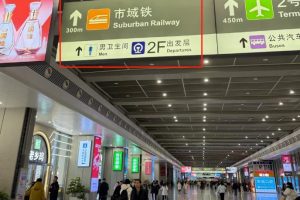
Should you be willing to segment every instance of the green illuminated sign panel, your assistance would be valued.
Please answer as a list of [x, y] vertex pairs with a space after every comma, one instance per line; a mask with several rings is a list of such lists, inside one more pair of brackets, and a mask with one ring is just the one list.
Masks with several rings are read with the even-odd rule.
[[123, 151], [114, 151], [113, 156], [113, 165], [112, 170], [115, 171], [122, 171], [123, 165]]
[[248, 20], [258, 20], [273, 19], [274, 17], [274, 13], [272, 0], [247, 0], [245, 1], [246, 11], [246, 16]]
[[131, 169], [132, 167], [132, 173], [139, 173], [140, 171], [140, 158], [138, 157], [132, 157], [132, 164]]
[[42, 140], [38, 138], [37, 137], [34, 141], [34, 149], [36, 150], [40, 150], [41, 148]]

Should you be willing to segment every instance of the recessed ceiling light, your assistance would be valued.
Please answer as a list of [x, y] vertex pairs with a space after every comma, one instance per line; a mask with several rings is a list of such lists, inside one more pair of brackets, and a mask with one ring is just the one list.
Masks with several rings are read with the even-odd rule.
[[206, 136], [203, 136], [203, 138], [206, 138]]
[[173, 116], [174, 119], [177, 119], [177, 116]]
[[175, 122], [178, 122], [177, 118], [176, 120], [175, 118]]
[[245, 139], [248, 139], [248, 136], [245, 136]]
[[261, 120], [264, 122], [267, 120], [264, 118]]
[[256, 77], [254, 77], [253, 80], [256, 81], [259, 79]]
[[237, 144], [240, 146], [242, 144]]
[[271, 137], [268, 136], [265, 138], [269, 139]]
[[203, 107], [203, 111], [207, 111], [207, 110], [206, 106], [204, 109]]
[[206, 128], [201, 129], [204, 131], [206, 131]]
[[270, 60], [268, 58], [264, 58], [263, 60], [264, 62], [268, 62]]
[[264, 117], [267, 119], [270, 117], [267, 115]]
[[185, 136], [182, 137], [185, 138]]
[[296, 116], [299, 118], [300, 118], [300, 115]]
[[252, 148], [251, 146], [250, 150], [254, 149]]
[[204, 114], [203, 119], [206, 119], [206, 116]]
[[204, 91], [203, 96], [207, 96], [209, 94], [205, 92]]
[[151, 66], [152, 66], [156, 65], [153, 63], [148, 64]]
[[157, 84], [161, 84], [162, 82], [162, 80], [157, 80]]
[[0, 105], [3, 104], [0, 100]]
[[203, 147], [203, 150], [205, 150], [205, 147]]
[[162, 96], [165, 97], [167, 96], [167, 93], [163, 93]]
[[172, 107], [172, 104], [168, 104], [168, 107]]
[[272, 132], [272, 136], [276, 135], [274, 134], [276, 133]]
[[257, 146], [258, 146], [257, 142], [256, 145]]
[[249, 152], [247, 151], [246, 149], [245, 153]]
[[205, 146], [205, 143], [203, 143], [203, 146]]
[[296, 121], [296, 118], [293, 118], [292, 121]]
[[48, 120], [48, 124], [51, 124], [53, 122], [49, 121]]
[[250, 92], [246, 92], [246, 95], [250, 95], [251, 93]]
[[234, 153], [234, 151], [230, 151], [233, 153]]
[[204, 64], [209, 64], [209, 60], [207, 59], [205, 59], [204, 62]]
[[278, 105], [281, 106], [283, 105], [283, 102], [279, 102]]
[[295, 92], [294, 90], [290, 90], [289, 93], [290, 94], [292, 95], [296, 93]]
[[278, 131], [281, 131], [283, 129], [279, 128], [278, 127]]
[[263, 143], [265, 141], [262, 140], [259, 142]]
[[207, 103], [203, 103], [203, 106], [206, 107], [207, 105]]
[[204, 82], [208, 83], [206, 82], [209, 82], [209, 80], [210, 79], [206, 78], [205, 77]]
[[189, 150], [189, 153], [191, 153], [191, 150]]
[[206, 122], [206, 119], [203, 119], [203, 122]]
[[187, 146], [188, 146], [187, 142], [186, 145]]

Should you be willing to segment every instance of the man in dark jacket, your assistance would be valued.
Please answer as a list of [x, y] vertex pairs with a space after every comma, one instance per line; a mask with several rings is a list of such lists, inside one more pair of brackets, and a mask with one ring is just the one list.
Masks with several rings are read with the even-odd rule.
[[131, 194], [131, 199], [129, 200], [148, 200], [148, 194], [146, 190], [142, 187], [141, 180], [137, 179], [136, 181], [135, 179], [134, 186], [133, 190]]
[[109, 191], [109, 187], [108, 182], [107, 184], [105, 177], [100, 185], [98, 193], [99, 193], [99, 200], [107, 200], [108, 192]]
[[49, 193], [50, 191], [50, 200], [57, 200], [58, 194], [59, 189], [58, 178], [57, 176], [54, 176], [54, 178], [53, 182], [50, 186]]

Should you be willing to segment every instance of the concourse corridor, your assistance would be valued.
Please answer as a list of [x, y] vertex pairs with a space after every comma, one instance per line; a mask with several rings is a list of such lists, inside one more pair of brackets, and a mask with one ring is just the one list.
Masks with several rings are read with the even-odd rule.
[[[175, 188], [170, 190], [169, 193], [168, 200], [218, 200], [214, 189], [207, 188], [204, 190], [197, 189], [195, 186], [195, 188], [191, 188], [189, 189], [187, 194], [183, 194], [183, 192], [179, 193], [178, 192]], [[244, 192], [240, 193], [239, 192], [237, 196], [234, 196], [232, 192], [227, 192], [225, 198], [225, 200], [279, 200], [280, 198], [277, 194], [257, 193], [252, 193]]]

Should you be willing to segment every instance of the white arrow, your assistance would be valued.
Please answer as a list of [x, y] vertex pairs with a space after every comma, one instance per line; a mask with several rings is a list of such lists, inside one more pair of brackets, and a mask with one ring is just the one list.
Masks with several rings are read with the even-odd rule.
[[233, 16], [231, 17], [235, 16], [235, 8], [238, 8], [238, 3], [234, 0], [228, 0], [224, 5], [225, 10], [229, 8], [229, 12], [230, 16]]
[[80, 18], [81, 19], [82, 18], [82, 14], [77, 10], [75, 10], [70, 16], [70, 20], [74, 19], [73, 20], [73, 26], [77, 26], [78, 24], [78, 19]]

